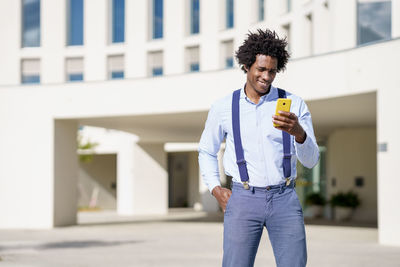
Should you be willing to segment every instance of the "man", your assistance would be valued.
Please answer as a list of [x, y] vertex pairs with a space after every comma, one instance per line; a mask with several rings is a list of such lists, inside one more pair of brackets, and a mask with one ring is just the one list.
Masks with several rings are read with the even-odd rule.
[[[246, 84], [243, 88], [215, 102], [210, 110], [199, 145], [199, 162], [202, 175], [204, 181], [224, 212], [224, 242], [223, 267], [242, 267], [253, 266], [263, 228], [266, 227], [278, 267], [302, 267], [306, 265], [307, 258], [306, 241], [302, 209], [294, 189], [294, 180], [296, 176], [296, 166], [297, 158], [306, 167], [311, 168], [318, 163], [319, 153], [312, 126], [311, 115], [305, 103], [301, 98], [272, 85], [276, 74], [285, 68], [289, 55], [285, 48], [287, 44], [286, 39], [280, 39], [276, 33], [267, 29], [248, 34], [248, 37], [235, 54], [240, 66], [247, 76]], [[226, 142], [224, 157], [224, 168], [227, 175], [232, 176], [232, 191], [221, 187], [218, 170], [217, 153], [224, 138]], [[274, 115], [278, 97], [292, 99], [290, 112], [281, 112], [279, 116]]]

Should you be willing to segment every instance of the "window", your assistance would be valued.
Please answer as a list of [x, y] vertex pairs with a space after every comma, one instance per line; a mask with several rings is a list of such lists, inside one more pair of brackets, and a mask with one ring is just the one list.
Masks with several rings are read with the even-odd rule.
[[83, 58], [70, 58], [66, 60], [66, 81], [83, 81]]
[[229, 29], [234, 27], [234, 0], [226, 0], [226, 28]]
[[292, 1], [290, 0], [286, 0], [286, 12], [288, 13], [292, 11]]
[[156, 52], [149, 52], [148, 57], [148, 75], [151, 76], [159, 76], [163, 75], [163, 53], [162, 51], [158, 51]]
[[187, 72], [197, 72], [200, 70], [199, 57], [199, 47], [197, 46], [195, 47], [190, 47], [186, 48], [186, 67], [185, 67]]
[[233, 41], [232, 40], [228, 41], [222, 42], [222, 58], [223, 64], [222, 62], [223, 67], [227, 69], [229, 68], [233, 68], [234, 64], [233, 52]]
[[199, 33], [200, 23], [200, 4], [200, 0], [190, 0], [190, 32], [191, 34], [195, 34]]
[[258, 21], [263, 21], [265, 19], [265, 15], [264, 0], [258, 0]]
[[124, 59], [123, 55], [118, 55], [114, 56], [109, 56], [108, 59], [108, 79], [123, 79], [124, 77]]
[[38, 59], [26, 59], [21, 61], [21, 83], [24, 84], [35, 84], [40, 83], [40, 60]]
[[111, 24], [111, 35], [112, 33], [111, 39], [112, 43], [119, 43], [124, 42], [125, 32], [125, 0], [112, 0], [112, 6], [111, 11], [112, 9], [111, 19], [112, 23]]
[[291, 28], [290, 24], [287, 24], [282, 26], [283, 32], [286, 37], [287, 43], [288, 43], [287, 48], [288, 52], [291, 52]]
[[357, 45], [383, 40], [391, 39], [391, 1], [364, 1], [359, 0], [357, 5], [358, 9], [357, 28], [358, 33], [357, 40]]
[[83, 45], [83, 0], [69, 0], [68, 3], [68, 16], [67, 14], [68, 22], [67, 20], [68, 29], [67, 44], [71, 46], [76, 45]]
[[305, 40], [307, 44], [307, 47], [308, 51], [307, 55], [313, 55], [314, 51], [313, 42], [313, 18], [312, 14], [308, 14], [306, 17], [306, 23], [305, 36], [307, 39]]
[[152, 0], [152, 38], [155, 39], [163, 38], [163, 0]]
[[40, 0], [22, 0], [22, 47], [40, 47]]

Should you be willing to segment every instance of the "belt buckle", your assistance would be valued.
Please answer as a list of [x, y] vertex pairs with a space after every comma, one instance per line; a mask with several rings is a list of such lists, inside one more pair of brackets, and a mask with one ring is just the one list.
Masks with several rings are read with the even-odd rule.
[[250, 189], [248, 181], [244, 181], [243, 184], [243, 186], [245, 190], [249, 190]]
[[287, 178], [286, 179], [286, 186], [288, 187], [290, 185], [291, 181], [290, 177], [289, 177]]

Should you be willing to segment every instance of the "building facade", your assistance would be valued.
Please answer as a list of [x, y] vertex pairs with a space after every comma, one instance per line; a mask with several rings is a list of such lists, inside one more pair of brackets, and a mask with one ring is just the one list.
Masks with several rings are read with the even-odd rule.
[[304, 98], [312, 112], [315, 131], [321, 150], [321, 163], [311, 171], [299, 167], [298, 193], [303, 196], [310, 192], [321, 192], [328, 198], [336, 192], [352, 190], [360, 196], [361, 204], [353, 216], [354, 220], [379, 224], [379, 242], [386, 244], [400, 245], [400, 212], [396, 204], [400, 200], [396, 190], [400, 183], [396, 176], [396, 166], [399, 162], [400, 141], [396, 134], [399, 128], [395, 109], [400, 93], [400, 80], [397, 69], [400, 58], [400, 0], [301, 0], [297, 1], [243, 0], [8, 0], [0, 2], [0, 32], [3, 40], [0, 44], [0, 196], [0, 228], [46, 228], [76, 223], [76, 214], [80, 166], [77, 160], [77, 135], [81, 126], [93, 126], [117, 130], [93, 133], [101, 144], [96, 153], [113, 155], [115, 173], [116, 208], [119, 214], [164, 214], [173, 206], [217, 207], [200, 181], [195, 150], [209, 109], [213, 101], [244, 85], [245, 76], [234, 61], [234, 52], [243, 41], [247, 32], [261, 28], [269, 28], [288, 38], [291, 59], [285, 72], [278, 74], [274, 84]]

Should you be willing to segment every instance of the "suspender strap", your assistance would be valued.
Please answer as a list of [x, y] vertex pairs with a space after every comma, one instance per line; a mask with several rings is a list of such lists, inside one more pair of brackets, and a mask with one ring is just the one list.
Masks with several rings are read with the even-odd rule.
[[[284, 152], [283, 161], [283, 168], [284, 176], [285, 178], [289, 178], [291, 175], [291, 162], [290, 143], [290, 136], [287, 132], [283, 131], [282, 130], [283, 146], [283, 154]], [[278, 88], [278, 92], [279, 98], [286, 98], [286, 92], [282, 89]]]
[[244, 153], [241, 140], [240, 127], [239, 104], [240, 97], [240, 93], [241, 89], [234, 91], [232, 101], [232, 123], [234, 142], [235, 148], [235, 152], [237, 161], [236, 161], [238, 166], [241, 179], [242, 182], [244, 182], [248, 183], [249, 179], [248, 174], [248, 172], [245, 159], [244, 158]]

